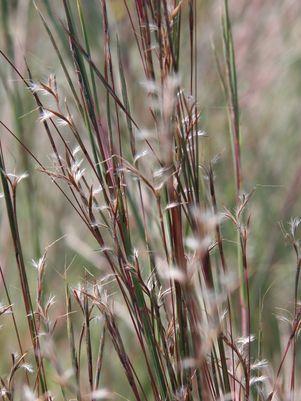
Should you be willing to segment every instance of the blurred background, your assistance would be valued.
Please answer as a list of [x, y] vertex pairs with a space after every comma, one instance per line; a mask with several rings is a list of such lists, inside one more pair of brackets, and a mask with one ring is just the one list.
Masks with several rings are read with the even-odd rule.
[[[277, 315], [291, 309], [293, 300], [293, 283], [296, 263], [294, 254], [286, 243], [281, 228], [293, 217], [300, 215], [301, 171], [301, 137], [300, 133], [301, 121], [301, 2], [297, 0], [229, 0], [237, 63], [241, 111], [243, 188], [247, 193], [255, 189], [251, 203], [251, 227], [249, 249], [250, 266], [252, 278], [252, 306], [259, 314], [262, 298], [264, 302], [262, 319], [265, 335], [265, 357], [275, 359], [274, 349], [281, 347], [281, 337], [289, 328], [277, 319]], [[79, 282], [85, 268], [101, 278], [104, 262], [95, 249], [95, 244], [87, 238], [87, 233], [64, 199], [52, 185], [49, 178], [39, 172], [36, 165], [2, 128], [0, 134], [8, 171], [18, 174], [26, 171], [30, 175], [18, 188], [19, 221], [28, 270], [34, 288], [36, 280], [36, 273], [31, 261], [40, 257], [45, 247], [54, 241], [60, 239], [49, 251], [45, 286], [58, 299], [53, 313], [57, 316], [64, 314], [64, 304], [59, 301], [64, 295], [62, 272], [69, 265], [68, 278], [73, 286]], [[202, 143], [202, 153], [205, 162], [219, 155], [215, 168], [217, 196], [220, 209], [233, 206], [234, 180], [230, 146], [226, 104], [217, 70], [214, 50], [222, 58], [221, 4], [219, 0], [198, 0], [198, 103], [201, 110], [202, 129], [208, 134]], [[58, 60], [37, 12], [31, 0], [1, 0], [1, 23], [0, 40], [1, 48], [25, 76], [27, 62], [35, 81], [47, 81], [50, 74], [55, 74], [62, 97], [71, 97]], [[46, 165], [51, 166], [52, 158], [46, 135], [38, 117], [31, 95], [2, 57], [0, 63], [0, 117], [40, 158]], [[116, 34], [120, 39], [130, 96], [131, 109], [140, 126], [148, 128], [151, 121], [141, 100], [143, 73], [135, 42], [122, 0], [107, 1], [112, 42], [116, 42]], [[0, 198], [0, 262], [9, 283], [14, 305], [20, 301], [20, 291], [4, 200]], [[88, 24], [93, 57], [99, 67], [103, 68], [103, 42], [100, 1], [84, 0], [83, 5]], [[55, 38], [61, 35], [60, 48], [66, 56], [66, 65], [72, 64], [68, 51], [64, 53], [64, 46], [69, 47], [57, 18], [65, 19], [61, 0], [40, 0], [37, 4], [47, 19], [52, 22]], [[120, 368], [117, 358], [111, 358], [108, 345], [105, 355], [104, 383], [117, 382], [117, 389], [124, 387], [123, 376], [118, 374]], [[9, 351], [5, 357], [0, 357], [0, 373], [7, 371], [9, 352], [15, 352], [16, 345], [10, 337], [10, 325], [4, 318], [0, 334], [0, 349]], [[228, 251], [234, 253], [233, 233], [226, 223], [223, 232]], [[189, 31], [182, 34], [181, 51], [189, 57], [187, 42]], [[64, 329], [56, 331], [58, 349], [64, 346]], [[189, 73], [185, 74], [185, 65], [180, 65], [181, 79], [187, 86]], [[4, 303], [2, 283], [0, 281], [0, 301]], [[128, 344], [135, 351], [128, 331]], [[21, 316], [23, 311], [21, 305], [15, 312]], [[20, 331], [26, 333], [25, 319]], [[254, 325], [254, 330], [258, 330], [258, 320]]]

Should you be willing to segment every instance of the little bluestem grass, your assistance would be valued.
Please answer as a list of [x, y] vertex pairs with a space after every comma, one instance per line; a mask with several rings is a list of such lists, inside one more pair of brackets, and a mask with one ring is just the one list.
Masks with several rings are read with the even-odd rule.
[[[135, 46], [134, 55], [143, 82], [136, 94], [128, 62], [129, 50], [121, 34], [115, 30], [109, 1], [101, 0], [93, 5], [102, 34], [92, 39], [88, 2], [61, 0], [56, 9], [50, 1], [33, 2], [38, 15], [63, 73], [64, 91], [53, 73], [47, 80], [37, 79], [26, 54], [24, 72], [16, 65], [7, 26], [9, 13], [5, 0], [2, 9], [6, 46], [0, 53], [14, 75], [32, 95], [38, 114], [39, 131], [44, 130], [52, 157], [52, 166], [45, 162], [45, 149], [33, 147], [23, 135], [23, 120], [15, 131], [1, 120], [2, 131], [14, 138], [19, 146], [25, 171], [33, 164], [65, 200], [76, 221], [77, 230], [83, 232], [102, 257], [97, 275], [84, 267], [78, 287], [70, 283], [70, 266], [65, 266], [59, 285], [64, 288], [65, 296], [55, 301], [46, 282], [48, 248], [34, 263], [37, 279], [35, 288], [28, 279], [28, 268], [19, 227], [17, 190], [24, 176], [12, 175], [6, 168], [6, 152], [1, 138], [0, 167], [3, 193], [14, 250], [31, 346], [20, 335], [15, 310], [2, 268], [1, 276], [8, 305], [0, 309], [5, 314], [10, 311], [20, 355], [13, 355], [10, 373], [0, 378], [2, 400], [90, 400], [118, 398], [161, 401], [274, 400], [296, 395], [297, 341], [300, 323], [300, 309], [298, 301], [300, 254], [297, 230], [300, 220], [292, 222], [290, 232], [285, 234], [297, 257], [293, 303], [289, 334], [278, 362], [267, 363], [263, 358], [260, 326], [257, 342], [252, 333], [260, 324], [253, 305], [249, 247], [251, 224], [250, 205], [253, 193], [243, 193], [244, 180], [241, 138], [241, 116], [230, 3], [224, 0], [220, 36], [223, 53], [216, 52], [216, 63], [227, 106], [233, 165], [229, 178], [234, 177], [232, 204], [227, 208], [220, 205], [216, 189], [215, 162], [207, 156], [198, 95], [200, 81], [198, 59], [198, 1], [138, 0], [119, 3]], [[121, 395], [106, 378], [106, 373], [118, 361], [127, 384]], [[235, 236], [236, 260], [225, 245], [222, 225], [226, 223]], [[291, 352], [289, 389], [282, 385], [283, 367]], [[19, 86], [11, 101], [11, 107], [23, 106]], [[39, 225], [36, 210], [30, 209], [30, 219], [34, 231]], [[35, 231], [35, 253], [41, 253], [39, 231]], [[63, 355], [59, 350], [58, 333], [64, 338]], [[56, 317], [52, 311], [56, 301], [62, 312]], [[28, 188], [33, 189], [30, 175]], [[184, 58], [184, 45], [189, 56]], [[22, 367], [25, 373], [16, 375]], [[143, 110], [144, 119], [137, 110]]]

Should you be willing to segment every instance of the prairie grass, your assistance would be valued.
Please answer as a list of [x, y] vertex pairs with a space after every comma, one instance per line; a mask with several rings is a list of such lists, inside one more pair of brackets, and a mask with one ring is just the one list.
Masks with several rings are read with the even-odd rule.
[[[3, 218], [9, 233], [9, 256], [0, 258], [1, 300], [0, 312], [1, 324], [0, 400], [85, 400], [112, 399], [170, 401], [255, 401], [298, 400], [300, 395], [298, 345], [300, 323], [299, 286], [301, 260], [298, 228], [301, 220], [294, 218], [279, 225], [278, 236], [273, 232], [262, 241], [252, 239], [252, 228], [263, 223], [253, 204], [260, 186], [244, 166], [245, 151], [235, 38], [233, 33], [231, 1], [220, 1], [220, 22], [213, 38], [208, 40], [215, 70], [212, 92], [218, 90], [223, 122], [223, 141], [227, 144], [225, 152], [213, 146], [205, 126], [206, 99], [202, 98], [202, 84], [206, 79], [200, 68], [201, 8], [200, 1], [137, 0], [116, 2], [71, 0], [24, 2], [3, 1], [1, 5], [2, 29], [1, 72], [4, 94], [12, 118], [1, 117], [0, 163]], [[36, 73], [29, 50], [20, 61], [12, 22], [17, 11], [24, 16], [23, 29], [34, 20], [43, 39], [42, 54], [50, 53], [57, 73]], [[274, 278], [272, 269], [281, 232], [289, 248], [286, 287], [275, 302], [270, 296]], [[284, 207], [278, 220], [289, 218], [290, 208]], [[288, 202], [297, 197], [298, 191], [293, 187]], [[15, 174], [15, 166], [26, 173]], [[297, 170], [293, 186], [299, 183]], [[0, 251], [6, 255], [4, 241]], [[269, 207], [263, 199], [262, 210]]]

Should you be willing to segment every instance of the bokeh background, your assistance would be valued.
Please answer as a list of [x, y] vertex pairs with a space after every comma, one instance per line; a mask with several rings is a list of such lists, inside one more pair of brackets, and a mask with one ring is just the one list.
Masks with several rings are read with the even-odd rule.
[[[241, 111], [243, 187], [247, 193], [255, 189], [251, 203], [251, 227], [249, 253], [252, 282], [252, 308], [259, 313], [263, 297], [264, 356], [270, 359], [277, 358], [273, 350], [281, 348], [281, 337], [289, 328], [276, 317], [292, 309], [295, 256], [286, 242], [281, 228], [293, 217], [300, 215], [301, 173], [301, 100], [301, 2], [297, 0], [229, 0], [237, 63]], [[19, 220], [30, 280], [35, 288], [36, 273], [30, 260], [40, 258], [45, 247], [54, 241], [60, 239], [49, 251], [45, 286], [57, 299], [54, 315], [59, 316], [65, 314], [64, 303], [59, 301], [64, 295], [63, 271], [69, 264], [68, 277], [72, 285], [77, 285], [86, 267], [94, 275], [101, 277], [105, 269], [104, 262], [78, 219], [47, 177], [38, 171], [35, 164], [2, 128], [0, 134], [8, 170], [14, 173], [28, 172], [29, 176], [18, 188]], [[202, 129], [208, 134], [202, 143], [202, 154], [205, 162], [219, 155], [215, 168], [217, 196], [220, 207], [233, 207], [234, 180], [228, 128], [227, 109], [216, 66], [214, 47], [218, 57], [222, 57], [221, 4], [219, 0], [198, 0], [198, 103], [201, 110]], [[68, 99], [70, 94], [54, 51], [36, 10], [31, 0], [1, 0], [0, 46], [26, 76], [26, 61], [35, 80], [46, 81], [51, 73], [56, 75], [60, 93]], [[45, 133], [39, 121], [31, 95], [4, 60], [0, 58], [0, 117], [47, 165], [51, 166], [52, 157]], [[116, 42], [117, 33], [123, 50], [132, 111], [140, 126], [148, 128], [150, 120], [141, 101], [143, 74], [136, 47], [122, 0], [109, 0], [107, 4], [112, 41]], [[26, 336], [26, 323], [21, 318], [23, 311], [20, 299], [20, 291], [11, 238], [3, 199], [0, 199], [0, 262], [6, 276], [20, 322], [22, 333]], [[100, 1], [84, 0], [83, 4], [91, 40], [93, 58], [102, 69], [103, 63], [103, 49]], [[105, 354], [104, 384], [114, 382], [120, 391], [125, 385], [117, 359], [113, 357], [108, 344]], [[8, 351], [0, 359], [0, 375], [7, 370], [9, 353], [15, 351], [16, 344], [10, 333], [12, 329], [5, 316], [1, 322], [0, 349]], [[61, 0], [36, 1], [45, 16], [56, 25], [55, 36], [59, 37], [62, 30], [57, 18], [64, 18]], [[225, 224], [223, 232], [228, 253], [235, 252], [233, 232]], [[64, 351], [64, 324], [59, 330], [59, 319], [56, 347]], [[187, 44], [189, 32], [184, 30], [180, 50], [189, 57]], [[135, 352], [126, 321], [121, 320], [128, 339], [128, 346]], [[187, 84], [189, 74], [184, 64], [180, 68], [183, 85]], [[62, 35], [60, 46], [62, 51], [69, 46]], [[0, 281], [0, 301], [4, 302], [3, 287]], [[66, 64], [72, 63], [66, 51]], [[253, 326], [258, 329], [258, 320]], [[66, 370], [69, 362], [66, 356]]]

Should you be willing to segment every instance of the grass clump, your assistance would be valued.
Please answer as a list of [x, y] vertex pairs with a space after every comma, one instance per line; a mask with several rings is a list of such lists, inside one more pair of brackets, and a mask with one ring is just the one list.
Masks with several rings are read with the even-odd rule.
[[[125, 399], [166, 401], [257, 400], [297, 399], [297, 339], [300, 325], [299, 290], [300, 255], [298, 236], [299, 219], [293, 220], [285, 237], [296, 253], [293, 305], [282, 347], [277, 347], [277, 358], [268, 362], [265, 358], [262, 315], [267, 291], [258, 299], [255, 286], [256, 268], [250, 263], [249, 238], [252, 225], [249, 205], [254, 191], [243, 192], [245, 177], [242, 160], [241, 118], [235, 50], [228, 0], [223, 3], [220, 38], [215, 45], [217, 71], [224, 95], [232, 153], [232, 165], [227, 165], [230, 194], [227, 206], [221, 205], [215, 174], [218, 158], [212, 156], [202, 121], [203, 110], [198, 101], [201, 78], [199, 68], [199, 18], [197, 1], [138, 0], [120, 3], [118, 8], [132, 41], [129, 47], [114, 23], [114, 8], [104, 0], [89, 4], [80, 0], [61, 0], [56, 7], [50, 1], [40, 0], [33, 7], [47, 35], [47, 49], [52, 47], [59, 66], [59, 80], [53, 73], [45, 80], [36, 78], [27, 56], [22, 70], [15, 60], [8, 28], [4, 26], [6, 47], [0, 51], [4, 62], [32, 96], [34, 112], [39, 114], [39, 138], [29, 141], [23, 132], [24, 116], [15, 133], [3, 120], [2, 129], [19, 144], [25, 170], [37, 167], [49, 191], [55, 190], [68, 213], [62, 223], [56, 210], [50, 211], [51, 218], [64, 225], [70, 220], [81, 239], [76, 244], [76, 254], [83, 259], [80, 284], [74, 284], [73, 261], [62, 263], [62, 258], [55, 259], [64, 267], [51, 282], [47, 266], [49, 253], [64, 240], [60, 237], [41, 254], [39, 203], [28, 209], [33, 232], [35, 281], [31, 277], [24, 249], [25, 240], [21, 233], [17, 189], [28, 182], [27, 201], [30, 206], [34, 190], [34, 178], [10, 174], [6, 166], [8, 156], [1, 138], [0, 167], [3, 193], [19, 276], [23, 307], [12, 301], [4, 267], [0, 272], [7, 303], [0, 310], [1, 316], [10, 313], [15, 334], [18, 353], [13, 353], [10, 363], [4, 355], [6, 372], [1, 375], [1, 400], [70, 400]], [[26, 109], [18, 87], [11, 104]], [[8, 3], [4, 1], [2, 11], [5, 22], [10, 17]], [[93, 24], [99, 24], [101, 31], [98, 38], [93, 37]], [[135, 70], [129, 68], [129, 57], [135, 57]], [[30, 334], [30, 343], [20, 333], [20, 324], [22, 333]], [[231, 238], [232, 247], [228, 246], [224, 232]], [[58, 292], [57, 300], [51, 293]]]

